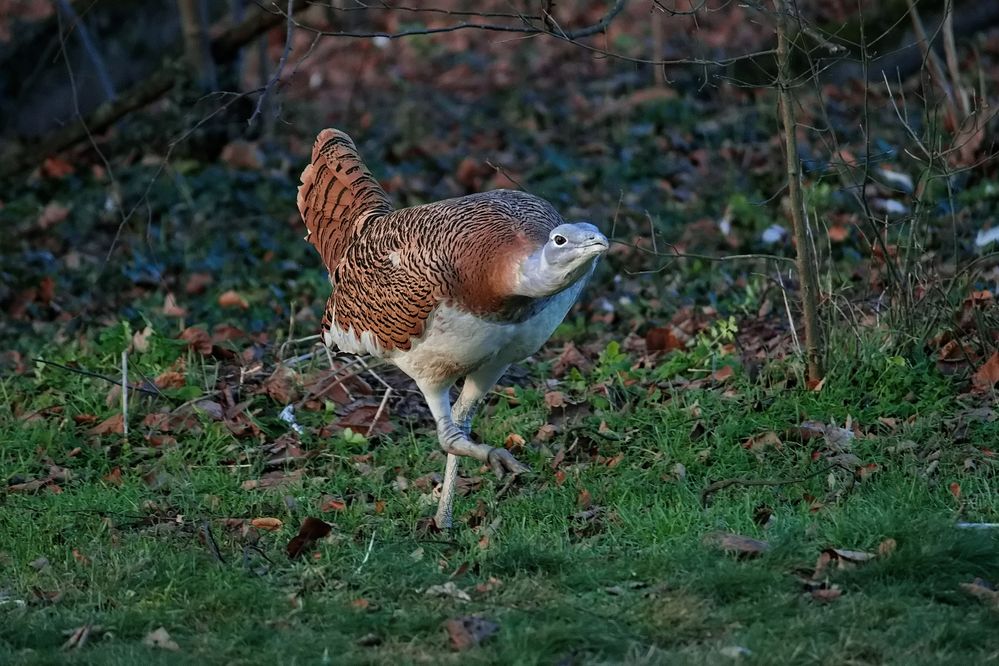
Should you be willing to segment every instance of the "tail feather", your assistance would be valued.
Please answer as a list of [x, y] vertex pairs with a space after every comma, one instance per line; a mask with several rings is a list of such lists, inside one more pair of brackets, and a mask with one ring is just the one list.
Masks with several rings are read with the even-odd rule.
[[328, 269], [332, 274], [347, 247], [365, 222], [373, 217], [390, 213], [392, 206], [388, 196], [361, 160], [355, 145], [347, 134], [335, 129], [326, 129], [319, 133], [313, 148], [312, 161], [303, 171], [297, 199], [298, 207], [309, 233], [306, 239], [316, 247]]

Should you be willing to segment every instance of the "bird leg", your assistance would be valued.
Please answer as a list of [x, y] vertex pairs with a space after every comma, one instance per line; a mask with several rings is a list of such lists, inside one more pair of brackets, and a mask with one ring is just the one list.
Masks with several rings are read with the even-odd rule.
[[452, 523], [452, 511], [458, 467], [458, 456], [467, 456], [489, 464], [499, 479], [507, 473], [518, 474], [528, 471], [527, 467], [519, 462], [504, 448], [496, 448], [471, 441], [470, 435], [472, 419], [477, 408], [487, 393], [507, 367], [503, 366], [482, 368], [466, 377], [462, 391], [453, 408], [449, 404], [447, 388], [433, 387], [421, 387], [437, 423], [439, 441], [442, 448], [448, 455], [435, 522], [440, 529], [450, 528]]

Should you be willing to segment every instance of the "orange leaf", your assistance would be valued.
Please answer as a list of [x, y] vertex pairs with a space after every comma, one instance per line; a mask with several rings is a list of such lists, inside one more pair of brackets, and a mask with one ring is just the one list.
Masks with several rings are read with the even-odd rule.
[[973, 387], [976, 391], [985, 392], [992, 388], [999, 380], [999, 351], [997, 351], [975, 372], [971, 379]]
[[124, 434], [124, 419], [122, 413], [117, 413], [88, 430], [87, 434], [93, 435], [116, 434]]
[[228, 290], [219, 296], [218, 301], [219, 306], [223, 308], [234, 308], [247, 309], [249, 306], [248, 302], [239, 293], [234, 290]]
[[281, 528], [283, 524], [281, 520], [273, 517], [259, 517], [251, 520], [250, 523], [255, 528], [268, 531], [275, 531]]
[[727, 381], [734, 374], [734, 370], [732, 366], [724, 366], [720, 368], [712, 374], [712, 379], [717, 382], [720, 383]]

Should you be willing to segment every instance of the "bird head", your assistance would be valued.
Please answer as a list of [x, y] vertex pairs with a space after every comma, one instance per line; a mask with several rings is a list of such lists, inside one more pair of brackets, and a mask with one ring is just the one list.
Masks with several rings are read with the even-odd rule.
[[521, 266], [517, 293], [524, 296], [539, 297], [552, 295], [565, 289], [589, 275], [593, 268], [596, 260], [609, 249], [609, 241], [594, 225], [584, 222], [560, 224], [551, 231], [545, 244], [530, 256]]

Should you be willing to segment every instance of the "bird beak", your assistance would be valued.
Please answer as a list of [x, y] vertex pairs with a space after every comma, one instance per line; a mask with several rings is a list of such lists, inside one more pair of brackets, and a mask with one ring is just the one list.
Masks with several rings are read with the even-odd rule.
[[595, 254], [602, 254], [608, 251], [609, 247], [609, 242], [604, 236], [595, 236], [588, 240], [582, 247], [584, 249], [589, 250]]

